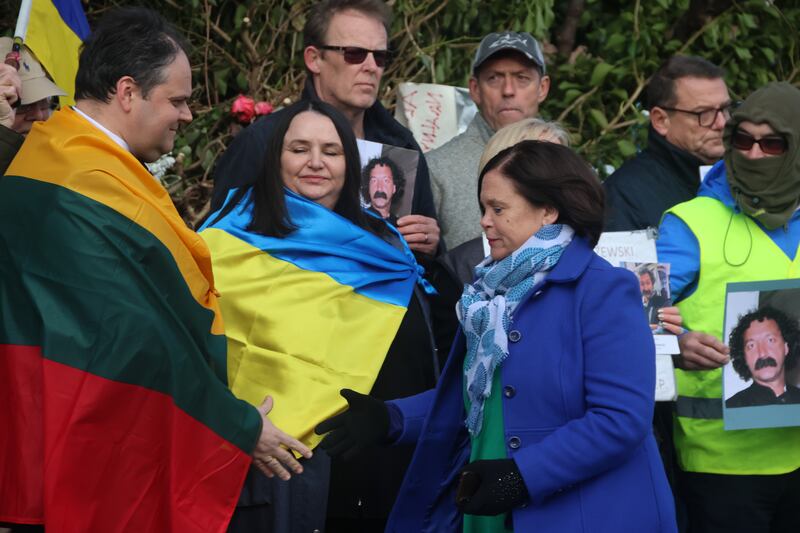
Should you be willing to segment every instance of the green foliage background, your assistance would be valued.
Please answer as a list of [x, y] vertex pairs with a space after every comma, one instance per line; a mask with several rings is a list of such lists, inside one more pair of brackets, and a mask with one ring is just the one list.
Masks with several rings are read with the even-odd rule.
[[[553, 88], [543, 107], [544, 116], [561, 121], [574, 136], [575, 146], [602, 174], [633, 155], [646, 138], [646, 119], [638, 102], [648, 78], [670, 54], [683, 53], [702, 56], [728, 69], [727, 81], [734, 97], [742, 98], [770, 80], [787, 80], [800, 86], [800, 1], [756, 0], [587, 0], [583, 1], [527, 0], [392, 0], [395, 17], [390, 43], [396, 58], [385, 74], [381, 97], [386, 106], [394, 106], [394, 86], [401, 81], [431, 82], [465, 86], [473, 53], [483, 34], [504, 29], [527, 30], [544, 43]], [[161, 12], [189, 36], [194, 48], [191, 58], [195, 78], [194, 122], [182, 131], [175, 149], [184, 156], [167, 178], [172, 194], [190, 224], [205, 216], [211, 184], [209, 176], [214, 162], [238, 129], [229, 114], [230, 102], [240, 93], [278, 105], [299, 95], [304, 77], [301, 31], [311, 0], [169, 0], [142, 2], [115, 0], [84, 1], [90, 24], [111, 6], [145, 4]], [[16, 8], [3, 10], [4, 28], [13, 28]], [[573, 40], [567, 30], [571, 23], [575, 28]]]

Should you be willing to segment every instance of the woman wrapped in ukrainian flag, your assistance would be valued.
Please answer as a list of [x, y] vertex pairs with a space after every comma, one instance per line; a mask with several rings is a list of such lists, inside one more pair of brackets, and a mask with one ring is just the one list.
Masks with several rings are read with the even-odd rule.
[[[346, 388], [368, 394], [379, 379], [389, 382], [416, 382], [405, 390], [394, 390], [394, 398], [434, 387], [434, 355], [397, 353], [392, 363], [392, 345], [406, 330], [406, 335], [431, 334], [423, 313], [424, 299], [415, 294], [415, 284], [424, 285], [412, 253], [395, 229], [362, 209], [359, 202], [360, 162], [352, 127], [335, 108], [318, 101], [301, 101], [280, 112], [267, 149], [267, 165], [255, 184], [231, 192], [220, 212], [211, 215], [201, 234], [209, 246], [228, 339], [227, 370], [229, 385], [238, 397], [258, 406], [267, 394], [275, 399], [270, 421], [314, 450], [313, 457], [299, 459], [304, 472], [287, 480], [295, 458], [276, 456], [267, 466], [279, 476], [269, 480], [251, 471], [229, 530], [307, 531], [324, 530], [331, 464], [326, 452], [315, 448], [322, 438], [313, 432], [318, 423], [345, 409], [347, 404], [339, 391]], [[372, 492], [386, 491], [380, 478], [388, 468], [379, 464], [367, 469], [353, 464], [333, 468], [338, 479], [341, 471], [357, 469], [377, 483]], [[395, 493], [402, 477], [402, 470], [389, 480]], [[410, 457], [410, 450], [400, 451], [401, 461], [403, 471]]]

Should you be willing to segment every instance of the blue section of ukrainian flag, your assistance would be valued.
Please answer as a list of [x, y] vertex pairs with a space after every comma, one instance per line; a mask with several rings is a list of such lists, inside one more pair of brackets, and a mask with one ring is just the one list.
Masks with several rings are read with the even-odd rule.
[[[351, 286], [357, 293], [382, 302], [407, 307], [413, 287], [418, 275], [416, 265], [410, 252], [395, 248], [377, 236], [356, 226], [346, 219], [324, 207], [286, 190], [286, 205], [291, 221], [299, 229], [285, 238], [268, 237], [245, 230], [253, 214], [247, 203], [250, 193], [228, 214], [220, 222], [214, 222], [216, 215], [211, 215], [201, 230], [211, 227], [225, 231], [256, 248], [305, 270], [325, 273], [341, 284]], [[228, 198], [232, 197], [235, 191], [231, 191]]]
[[89, 27], [79, 0], [32, 0], [29, 25], [24, 43], [30, 48], [58, 86], [66, 92], [67, 96], [60, 98], [62, 106], [74, 104], [74, 85], [78, 64], [79, 49], [82, 42], [89, 34]]
[[80, 0], [51, 0], [64, 23], [83, 41], [87, 38], [90, 32], [89, 26], [85, 14], [81, 5]]
[[258, 406], [269, 393], [275, 402], [269, 418], [278, 427], [313, 448], [322, 438], [313, 432], [319, 422], [343, 410], [347, 405], [338, 392], [343, 388], [369, 393], [405, 314], [417, 277], [416, 264], [412, 258], [324, 207], [286, 191], [286, 201], [291, 220], [299, 229], [280, 239], [250, 233], [245, 229], [250, 220], [250, 209], [237, 207], [218, 222], [213, 215], [200, 233], [211, 251], [215, 287], [220, 291], [219, 301], [226, 330], [228, 385], [237, 397]]

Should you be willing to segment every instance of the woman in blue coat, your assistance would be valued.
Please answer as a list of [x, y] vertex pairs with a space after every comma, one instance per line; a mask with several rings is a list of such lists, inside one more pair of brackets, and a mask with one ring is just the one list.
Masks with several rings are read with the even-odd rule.
[[525, 141], [499, 153], [484, 167], [478, 184], [483, 226], [492, 252], [476, 269], [476, 281], [466, 287], [456, 310], [462, 326], [437, 389], [415, 396], [386, 403], [343, 390], [351, 409], [320, 425], [319, 432], [332, 430], [322, 445], [334, 454], [353, 455], [370, 442], [417, 443], [415, 454], [386, 530], [395, 532], [498, 531], [539, 532], [670, 532], [676, 530], [673, 502], [651, 429], [655, 383], [654, 344], [643, 313], [637, 280], [631, 273], [610, 265], [592, 252], [602, 228], [604, 195], [595, 174], [571, 149], [547, 142]]

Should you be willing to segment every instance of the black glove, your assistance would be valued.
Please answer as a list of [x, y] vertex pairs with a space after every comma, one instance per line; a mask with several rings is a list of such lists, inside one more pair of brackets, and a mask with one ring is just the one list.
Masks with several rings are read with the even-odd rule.
[[468, 464], [463, 468], [459, 477], [459, 485], [456, 504], [460, 511], [465, 514], [491, 516], [510, 511], [526, 502], [529, 497], [528, 492], [514, 459], [496, 459], [494, 460], [479, 460]]
[[389, 411], [384, 402], [368, 395], [364, 395], [349, 389], [341, 389], [340, 394], [348, 401], [349, 409], [342, 413], [326, 420], [316, 426], [315, 433], [319, 435], [330, 432], [321, 442], [320, 446], [332, 457], [341, 457], [346, 460], [354, 457], [367, 447], [382, 443], [386, 439], [389, 428]]

